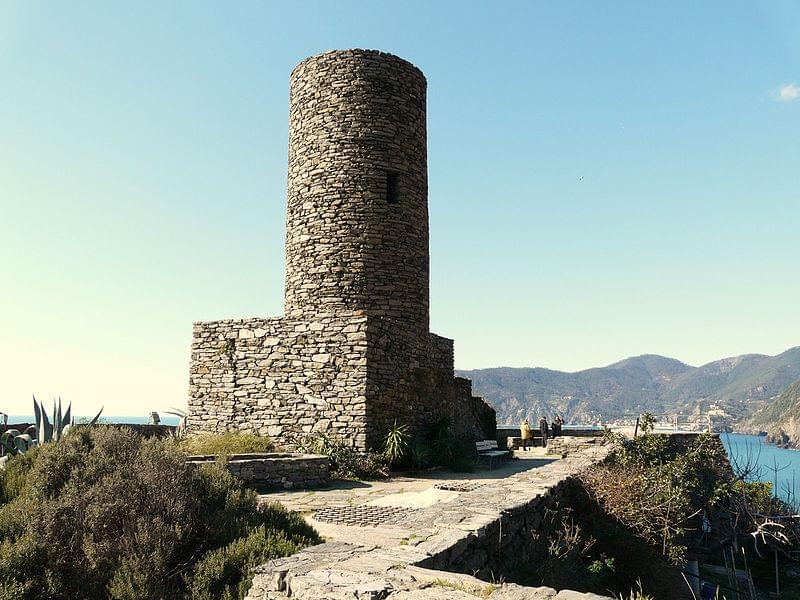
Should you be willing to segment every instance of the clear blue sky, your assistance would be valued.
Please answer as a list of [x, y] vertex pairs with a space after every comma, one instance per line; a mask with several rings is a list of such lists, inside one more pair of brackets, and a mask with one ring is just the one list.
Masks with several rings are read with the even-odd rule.
[[288, 75], [295, 64], [309, 55], [335, 48], [364, 47], [390, 51], [414, 62], [428, 75], [432, 329], [456, 340], [457, 367], [536, 366], [576, 370], [647, 352], [668, 355], [695, 364], [746, 352], [776, 353], [800, 343], [800, 235], [800, 2], [741, 2], [418, 2], [54, 2], [0, 1], [0, 411], [30, 413], [30, 393], [46, 398], [61, 394], [84, 415], [105, 404], [107, 414], [139, 414], [185, 403], [192, 321], [282, 314]]

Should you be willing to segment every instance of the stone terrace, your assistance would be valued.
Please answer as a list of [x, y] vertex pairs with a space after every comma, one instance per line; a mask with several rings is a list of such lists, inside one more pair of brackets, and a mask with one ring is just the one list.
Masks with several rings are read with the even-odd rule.
[[343, 483], [333, 488], [314, 492], [289, 492], [264, 495], [265, 500], [276, 501], [305, 514], [310, 522], [328, 541], [292, 556], [259, 566], [248, 600], [325, 598], [329, 599], [440, 598], [465, 599], [480, 597], [496, 599], [591, 599], [599, 596], [549, 588], [529, 588], [508, 584], [493, 586], [487, 582], [536, 558], [528, 554], [529, 535], [540, 527], [544, 511], [558, 499], [566, 482], [576, 474], [605, 459], [609, 450], [595, 440], [589, 440], [562, 458], [543, 455], [540, 450], [518, 453], [519, 459], [493, 470], [468, 474], [438, 473], [417, 477], [396, 477], [386, 481]]

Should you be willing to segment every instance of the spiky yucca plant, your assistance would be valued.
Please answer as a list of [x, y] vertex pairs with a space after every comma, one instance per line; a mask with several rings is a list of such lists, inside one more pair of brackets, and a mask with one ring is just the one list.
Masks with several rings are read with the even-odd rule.
[[394, 425], [388, 431], [384, 437], [383, 442], [384, 454], [391, 464], [396, 466], [406, 458], [410, 436], [408, 432], [408, 428], [406, 424], [398, 425], [395, 419]]
[[[37, 400], [34, 396], [35, 437], [39, 445], [53, 441], [57, 441], [61, 439], [74, 424], [72, 417], [71, 402], [67, 407], [65, 411], [62, 411], [62, 406], [61, 399], [54, 400], [53, 406], [52, 419], [49, 419], [42, 403]], [[102, 407], [95, 417], [89, 421], [88, 425], [92, 425], [96, 424], [102, 414], [103, 408]]]
[[176, 438], [182, 439], [186, 436], [188, 429], [188, 419], [189, 413], [178, 408], [171, 407], [171, 410], [165, 412], [180, 419], [178, 426], [176, 427], [175, 434]]

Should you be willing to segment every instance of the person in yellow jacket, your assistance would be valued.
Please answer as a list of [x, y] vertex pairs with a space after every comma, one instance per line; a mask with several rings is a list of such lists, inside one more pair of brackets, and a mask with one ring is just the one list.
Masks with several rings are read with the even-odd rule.
[[532, 433], [527, 418], [522, 423], [520, 428], [521, 430], [521, 434], [523, 449], [527, 450], [528, 441], [532, 439]]

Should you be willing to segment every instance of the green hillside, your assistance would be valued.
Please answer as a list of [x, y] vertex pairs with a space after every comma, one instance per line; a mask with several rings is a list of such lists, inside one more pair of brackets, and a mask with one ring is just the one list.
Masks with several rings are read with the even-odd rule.
[[458, 375], [472, 379], [475, 392], [483, 397], [497, 409], [499, 423], [516, 423], [526, 417], [561, 414], [570, 421], [591, 422], [616, 418], [624, 415], [646, 411], [657, 413], [677, 412], [692, 413], [706, 412], [712, 403], [719, 405], [736, 418], [748, 417], [800, 377], [800, 346], [775, 356], [751, 354], [718, 360], [699, 367], [692, 367], [674, 359], [656, 355], [645, 355], [626, 359], [608, 366], [570, 373], [540, 368], [498, 368], [458, 371]]
[[773, 428], [788, 417], [800, 417], [800, 381], [797, 381], [792, 384], [777, 398], [756, 412], [752, 417], [747, 420], [748, 425], [765, 431], [769, 429]]
[[758, 411], [744, 423], [744, 428], [753, 431], [767, 431], [767, 440], [785, 447], [800, 448], [800, 379], [789, 386], [774, 400]]

